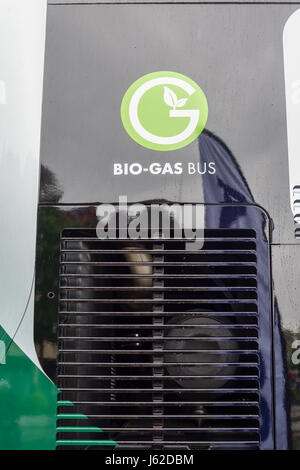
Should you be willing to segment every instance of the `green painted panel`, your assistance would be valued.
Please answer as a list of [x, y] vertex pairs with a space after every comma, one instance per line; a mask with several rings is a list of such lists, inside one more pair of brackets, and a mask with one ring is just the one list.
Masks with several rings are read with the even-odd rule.
[[0, 335], [6, 346], [6, 352], [5, 363], [0, 365], [0, 450], [54, 450], [56, 446], [56, 424], [57, 388], [39, 368], [32, 362], [0, 327]]
[[[118, 444], [116, 442], [109, 440], [82, 439], [70, 439], [58, 438], [56, 443], [57, 447], [62, 446], [115, 446]], [[57, 427], [57, 434], [62, 433], [99, 433], [103, 432], [99, 427], [86, 426], [82, 427], [78, 426], [67, 426], [63, 425]], [[57, 415], [57, 420], [64, 419], [88, 419], [87, 415], [75, 413], [61, 413]], [[58, 407], [63, 406], [75, 406], [71, 401], [59, 400], [57, 403]]]

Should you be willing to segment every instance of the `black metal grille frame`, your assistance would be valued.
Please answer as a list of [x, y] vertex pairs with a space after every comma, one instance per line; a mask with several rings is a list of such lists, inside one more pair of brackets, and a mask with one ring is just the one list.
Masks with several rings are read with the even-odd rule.
[[[76, 412], [85, 414], [89, 419], [89, 425], [102, 428], [101, 439], [116, 441], [120, 449], [165, 449], [256, 448], [260, 445], [259, 324], [257, 298], [256, 234], [254, 230], [242, 229], [207, 229], [204, 233], [205, 244], [201, 250], [191, 250], [187, 239], [155, 239], [133, 240], [124, 239], [98, 240], [95, 229], [64, 229], [61, 236], [60, 309], [59, 326], [58, 386], [61, 391], [60, 399], [74, 402]], [[99, 439], [99, 434], [87, 433], [70, 434], [59, 433], [59, 439]], [[73, 420], [73, 425], [86, 426], [86, 422]], [[63, 426], [66, 421], [60, 420], [58, 425]]]

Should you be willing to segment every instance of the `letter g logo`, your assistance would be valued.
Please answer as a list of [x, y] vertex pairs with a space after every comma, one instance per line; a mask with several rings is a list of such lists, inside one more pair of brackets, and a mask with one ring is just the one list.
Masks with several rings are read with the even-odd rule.
[[141, 145], [153, 150], [164, 151], [174, 150], [186, 146], [198, 137], [203, 130], [207, 120], [208, 108], [206, 97], [198, 85], [186, 76], [173, 72], [155, 72], [142, 77], [132, 84], [124, 95], [121, 107], [121, 117], [125, 129], [132, 139]]

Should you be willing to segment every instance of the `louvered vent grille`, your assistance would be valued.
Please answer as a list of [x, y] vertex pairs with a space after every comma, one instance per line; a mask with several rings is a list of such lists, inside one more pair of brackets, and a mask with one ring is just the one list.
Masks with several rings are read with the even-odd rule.
[[[85, 415], [88, 419], [88, 426], [102, 429], [101, 440], [117, 442], [118, 448], [175, 449], [230, 448], [259, 447], [259, 375], [256, 246], [255, 230], [205, 230], [205, 241], [202, 250], [192, 250], [186, 239], [144, 240], [98, 240], [93, 229], [68, 229], [63, 231], [61, 241], [60, 324], [59, 335], [58, 385], [61, 392], [59, 413], [69, 412], [63, 404], [66, 399], [74, 404], [73, 412]], [[82, 433], [76, 427], [87, 426], [87, 422], [70, 418], [60, 419], [58, 426], [73, 425], [78, 432], [59, 432], [59, 444], [76, 442], [88, 448], [91, 443], [99, 444], [99, 434], [95, 435], [86, 428]]]

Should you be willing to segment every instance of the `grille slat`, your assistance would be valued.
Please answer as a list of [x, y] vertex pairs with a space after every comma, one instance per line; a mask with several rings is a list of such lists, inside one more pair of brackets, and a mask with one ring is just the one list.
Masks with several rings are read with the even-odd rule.
[[[242, 229], [228, 230], [205, 230], [202, 249], [191, 249], [190, 243], [195, 240], [179, 238], [130, 240], [126, 239], [98, 240], [94, 229], [67, 229], [62, 232], [61, 243], [60, 301], [58, 380], [62, 403], [69, 400], [74, 406], [74, 414], [84, 413], [82, 436], [76, 420], [76, 440], [83, 443], [85, 438], [97, 444], [92, 429], [103, 429], [103, 442], [115, 442], [121, 448], [141, 448], [166, 449], [170, 448], [201, 449], [216, 446], [258, 448], [260, 439], [259, 329], [257, 290], [256, 243], [255, 231]], [[58, 446], [73, 445], [63, 419], [59, 419]], [[86, 425], [86, 419], [90, 421], [90, 434]]]
[[[141, 266], [148, 266], [152, 267], [156, 266], [168, 267], [172, 266], [179, 267], [185, 266], [186, 267], [192, 267], [205, 266], [209, 267], [216, 266], [256, 266], [256, 261], [246, 262], [226, 262], [222, 261], [216, 262], [208, 261], [204, 262], [169, 262], [157, 261], [149, 262], [145, 261], [138, 264]], [[105, 267], [108, 266], [120, 267], [137, 266], [136, 262], [114, 262], [102, 261], [98, 262], [78, 261], [62, 261], [61, 264], [64, 265], [74, 265], [97, 266]]]
[[[156, 406], [155, 402], [147, 402], [143, 401], [135, 402], [137, 401], [132, 401], [128, 403], [124, 401], [115, 401], [111, 402], [107, 401], [79, 401], [81, 402], [74, 401], [73, 403], [79, 407], [85, 405], [95, 406], [111, 404], [109, 405], [114, 406], [139, 406], [137, 405], [146, 406]], [[218, 401], [217, 403], [213, 403], [209, 401], [197, 401], [188, 401], [188, 404], [197, 405], [204, 405], [212, 407], [218, 407], [224, 406], [228, 407], [228, 406], [232, 407], [236, 406], [240, 407], [250, 406], [252, 407], [257, 406], [257, 401], [248, 401], [250, 400], [244, 401]], [[169, 402], [165, 400], [160, 406], [166, 407], [172, 405], [177, 405], [175, 406], [186, 404], [186, 402], [182, 401], [177, 401], [179, 402], [173, 401]], [[231, 416], [229, 412], [228, 416]]]
[[[141, 288], [135, 287], [77, 287], [69, 286], [67, 287], [61, 286], [61, 291], [66, 290], [70, 291], [75, 290], [80, 291], [84, 290], [95, 291], [118, 291], [116, 292], [125, 291], [136, 291], [140, 292], [147, 291], [155, 292], [160, 291], [203, 291], [207, 292], [208, 291], [216, 292], [219, 291], [223, 292], [225, 289], [222, 287], [170, 287], [143, 287]], [[226, 288], [226, 292], [237, 291], [256, 291], [256, 287], [230, 287], [232, 286]]]
[[[65, 249], [61, 249], [61, 253], [69, 253], [73, 254], [80, 253], [81, 255], [86, 253], [91, 254], [100, 254], [111, 255], [122, 254], [120, 255], [129, 254], [148, 254], [171, 255], [178, 255], [178, 254], [202, 256], [208, 254], [224, 254], [224, 250], [201, 250], [201, 252], [197, 252], [194, 250], [157, 250], [153, 249], [145, 250], [130, 250], [126, 249], [122, 250], [93, 250]], [[245, 254], [247, 255], [256, 253], [255, 250], [249, 250], [226, 250], [226, 255], [237, 254]]]
[[[257, 362], [245, 362], [233, 363], [211, 362], [207, 363], [203, 362], [199, 363], [200, 362], [181, 362], [180, 365], [191, 366], [197, 366], [201, 363], [201, 366], [209, 366], [220, 365], [223, 367], [236, 367], [234, 368], [243, 367], [253, 366], [258, 367]], [[83, 362], [67, 362], [58, 362], [58, 365], [65, 366], [65, 367], [70, 366], [101, 366], [111, 366], [111, 363], [107, 362], [89, 362], [91, 363]], [[134, 364], [130, 362], [126, 363], [127, 362], [118, 363], [114, 362], [114, 366], [122, 367], [152, 367], [157, 364], [152, 362], [146, 363], [141, 363], [141, 362]], [[174, 365], [177, 365], [177, 362], [164, 362], [160, 367], [166, 367]]]
[[[126, 329], [128, 328], [133, 329], [137, 329], [141, 328], [146, 329], [152, 329], [152, 330], [156, 328], [156, 326], [149, 325], [145, 324], [137, 325], [120, 325], [110, 324], [104, 325], [86, 324], [62, 323], [58, 325], [65, 328], [68, 327], [73, 328], [106, 329], [110, 330], [111, 328], [118, 329]], [[201, 327], [201, 328], [218, 329], [226, 328], [235, 329], [247, 329], [251, 330], [255, 328], [256, 330], [258, 326], [252, 325], [242, 325], [244, 324], [231, 325], [227, 324], [223, 325], [209, 325], [198, 323], [199, 324], [189, 325], [178, 327], [185, 329]], [[161, 325], [160, 328], [169, 329], [179, 325], [173, 324], [166, 325]]]
[[206, 279], [210, 278], [217, 279], [245, 279], [252, 278], [257, 279], [255, 274], [206, 274], [194, 274], [196, 275], [188, 274], [177, 275], [175, 274], [171, 275], [157, 274], [147, 275], [149, 274], [83, 274], [64, 274], [60, 273], [60, 277], [63, 277], [64, 279], [73, 278], [80, 278], [84, 279], [86, 277], [91, 279], [95, 278], [99, 278], [103, 279], [107, 278], [111, 279], [115, 278], [120, 279], [126, 278], [133, 279], [145, 278], [156, 279], [199, 279], [203, 278]]
[[[201, 414], [201, 418], [205, 417], [207, 419], [225, 419], [227, 420], [238, 419], [242, 420], [243, 419], [257, 420], [257, 416], [253, 415], [222, 415], [218, 414], [212, 415], [205, 414], [205, 415]], [[151, 418], [154, 416], [151, 414], [146, 415], [142, 414], [137, 416], [131, 414], [125, 415], [121, 415], [115, 414], [114, 417], [120, 419], [138, 419]], [[161, 415], [161, 418], [175, 419], [182, 418], [199, 418], [199, 415], [196, 414], [192, 415], [180, 415], [182, 414], [172, 415], [169, 414], [165, 415]], [[102, 418], [109, 419], [107, 415], [99, 415], [91, 414], [89, 415], [85, 415], [89, 418]], [[82, 430], [78, 427], [78, 431]], [[90, 428], [85, 428], [88, 429]]]
[[[247, 380], [252, 379], [257, 377], [255, 375], [249, 376], [220, 376], [214, 377], [216, 376], [194, 375], [170, 375], [166, 376], [161, 376], [160, 379], [163, 380], [167, 380], [177, 378], [191, 378], [200, 377], [203, 379], [209, 379], [213, 378], [216, 380], [223, 380], [224, 378], [232, 380]], [[59, 375], [58, 378], [79, 378], [100, 379], [104, 379], [111, 378], [110, 374], [107, 376], [103, 375], [99, 376], [95, 375]], [[116, 376], [116, 374], [113, 378], [123, 380], [153, 379], [153, 376], [121, 376], [123, 375]]]
[[[257, 350], [233, 350], [227, 349], [219, 350], [197, 349], [177, 349], [173, 350], [169, 349], [165, 349], [160, 353], [182, 353], [186, 352], [191, 353], [200, 353], [220, 355], [227, 354], [236, 354], [240, 355], [257, 354]], [[103, 350], [94, 350], [72, 349], [59, 349], [59, 352], [67, 353], [96, 354], [111, 354], [115, 353], [122, 354], [136, 354], [136, 350], [109, 349]], [[147, 350], [138, 350], [138, 354], [149, 354], [149, 349]], [[200, 360], [198, 363], [201, 364]]]
[[[187, 298], [179, 299], [144, 299], [134, 298], [129, 301], [132, 303], [144, 303], [149, 304], [168, 303], [166, 304], [175, 303], [193, 303], [198, 304], [203, 303], [207, 304], [208, 303], [227, 304], [225, 303], [245, 304], [245, 301], [248, 301], [254, 304], [256, 301], [250, 298], [240, 299], [235, 298], [233, 299], [211, 299], [207, 298], [203, 299], [191, 299]], [[102, 303], [106, 304], [110, 303], [119, 304], [127, 304], [128, 300], [122, 299], [92, 299], [94, 298], [82, 299], [71, 298], [67, 299], [67, 303]]]
[[[253, 341], [253, 338], [245, 337], [223, 337], [219, 336], [213, 337], [204, 337], [206, 336], [200, 337], [196, 336], [192, 338], [187, 337], [173, 336], [175, 337], [159, 338], [163, 341], [181, 340], [192, 341], [202, 340], [207, 342], [214, 341]], [[72, 336], [68, 337], [63, 335], [60, 339], [62, 341], [72, 341], [80, 339], [82, 341], [88, 341], [104, 342], [102, 341], [109, 342], [113, 341], [116, 342], [136, 342], [137, 338], [129, 337], [95, 337], [93, 336], [85, 337], [79, 336]], [[139, 342], [151, 342], [156, 341], [155, 337], [151, 338], [143, 337], [138, 337]]]
[[[251, 316], [249, 317], [256, 316], [257, 318], [258, 314], [255, 312], [238, 312], [232, 311], [234, 312], [214, 312], [213, 315], [209, 312], [199, 312], [197, 317], [221, 316], [225, 317], [234, 316], [234, 317], [241, 316]], [[105, 311], [100, 312], [92, 311], [89, 312], [85, 311], [74, 311], [70, 310], [69, 312], [63, 310], [60, 312], [62, 316], [68, 315], [81, 316], [106, 316], [111, 315], [111, 312]], [[161, 312], [161, 315], [166, 316], [178, 316], [183, 317], [185, 312]], [[149, 312], [143, 311], [145, 312], [132, 312], [131, 317], [136, 316], [149, 316]], [[120, 312], [116, 311], [118, 312], [114, 312], [114, 317], [119, 316], [124, 316], [128, 317], [128, 313], [124, 312]]]

